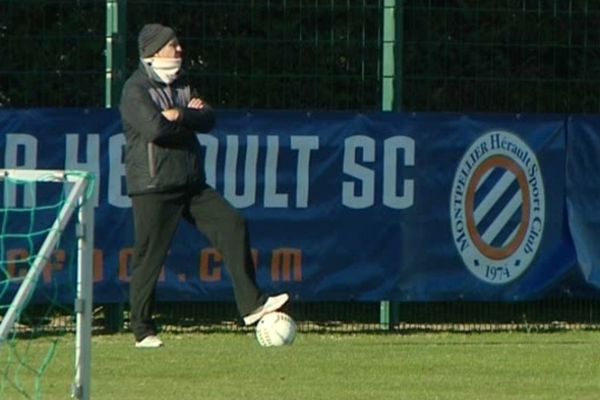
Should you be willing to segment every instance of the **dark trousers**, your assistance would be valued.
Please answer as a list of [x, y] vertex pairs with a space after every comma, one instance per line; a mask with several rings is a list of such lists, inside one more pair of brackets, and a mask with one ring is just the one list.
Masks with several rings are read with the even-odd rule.
[[132, 203], [134, 218], [135, 239], [130, 286], [130, 324], [137, 341], [157, 332], [152, 318], [157, 282], [180, 218], [184, 217], [208, 238], [211, 243], [221, 254], [233, 283], [235, 298], [238, 310], [241, 316], [247, 315], [261, 305], [264, 299], [256, 284], [254, 263], [251, 256], [249, 238], [246, 222], [240, 213], [212, 188], [207, 186], [195, 190], [175, 192], [154, 193], [132, 196]]

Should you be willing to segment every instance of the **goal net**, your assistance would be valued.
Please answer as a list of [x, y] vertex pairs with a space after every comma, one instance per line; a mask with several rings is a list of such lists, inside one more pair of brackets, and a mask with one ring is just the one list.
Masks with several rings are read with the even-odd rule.
[[[92, 312], [93, 240], [94, 226], [92, 201], [88, 201], [94, 188], [93, 175], [87, 172], [75, 171], [0, 169], [0, 399], [42, 399], [47, 388], [65, 381], [64, 396], [88, 400], [90, 393], [91, 334]], [[65, 351], [71, 355], [65, 358]]]

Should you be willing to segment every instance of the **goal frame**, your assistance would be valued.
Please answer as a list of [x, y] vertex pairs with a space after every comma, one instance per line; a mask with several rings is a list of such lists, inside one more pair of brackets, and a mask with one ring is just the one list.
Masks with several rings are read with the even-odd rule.
[[94, 217], [94, 210], [89, 191], [93, 190], [93, 173], [82, 171], [14, 169], [0, 169], [0, 181], [13, 180], [17, 182], [52, 182], [73, 184], [47, 236], [42, 244], [21, 284], [0, 324], [0, 348], [5, 342], [17, 319], [17, 310], [21, 309], [29, 300], [47, 260], [58, 242], [60, 237], [68, 222], [76, 215], [77, 263], [77, 277], [74, 310], [76, 317], [75, 356], [75, 375], [71, 391], [72, 398], [89, 400], [91, 381], [91, 348], [93, 284]]

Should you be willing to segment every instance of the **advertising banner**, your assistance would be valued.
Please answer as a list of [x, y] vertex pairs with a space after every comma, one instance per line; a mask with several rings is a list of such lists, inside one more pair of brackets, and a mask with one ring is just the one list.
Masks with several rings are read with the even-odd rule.
[[[578, 188], [586, 173], [578, 160], [569, 159], [568, 125], [576, 123], [560, 115], [483, 114], [479, 115], [431, 113], [273, 112], [220, 111], [214, 131], [197, 135], [203, 149], [207, 181], [248, 219], [259, 284], [264, 291], [289, 291], [296, 301], [444, 301], [448, 300], [513, 301], [539, 299], [550, 295], [595, 293], [600, 274], [591, 240], [597, 225], [587, 218], [587, 195]], [[124, 139], [118, 111], [99, 109], [0, 110], [0, 168], [59, 169], [85, 170], [95, 173], [97, 189], [92, 200], [96, 208], [94, 277], [96, 303], [126, 302], [133, 237], [131, 202], [125, 192]], [[158, 285], [158, 301], [232, 301], [231, 281], [218, 253], [196, 229], [182, 219]], [[590, 135], [577, 145], [587, 149], [581, 163], [596, 162], [592, 155], [599, 146], [598, 121], [582, 120], [576, 124]], [[570, 230], [576, 232], [576, 245], [571, 240]]]

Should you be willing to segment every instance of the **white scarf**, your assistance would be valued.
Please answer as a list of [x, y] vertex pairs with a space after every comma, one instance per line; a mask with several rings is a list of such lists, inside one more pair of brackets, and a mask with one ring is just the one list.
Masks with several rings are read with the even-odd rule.
[[153, 70], [156, 74], [164, 83], [169, 84], [173, 82], [177, 77], [181, 68], [182, 60], [181, 58], [145, 58], [143, 60], [145, 64]]

